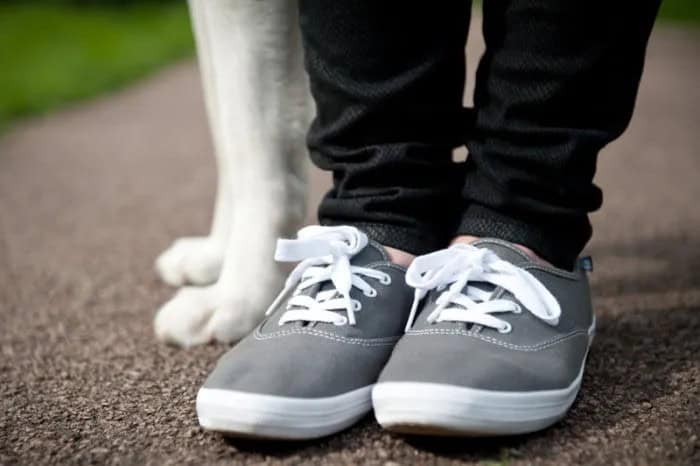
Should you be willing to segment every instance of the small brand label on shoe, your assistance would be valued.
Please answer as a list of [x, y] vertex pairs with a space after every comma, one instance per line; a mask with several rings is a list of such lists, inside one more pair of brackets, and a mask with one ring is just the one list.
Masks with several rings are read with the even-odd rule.
[[580, 257], [579, 262], [581, 269], [588, 272], [592, 272], [594, 267], [593, 266], [593, 261], [591, 256]]

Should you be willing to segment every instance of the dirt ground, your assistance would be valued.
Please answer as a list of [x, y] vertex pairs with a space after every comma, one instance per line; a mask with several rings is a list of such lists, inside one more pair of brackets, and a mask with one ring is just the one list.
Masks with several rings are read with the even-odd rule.
[[[597, 182], [605, 189], [605, 208], [594, 216], [595, 237], [588, 249], [597, 263], [592, 278], [599, 327], [579, 399], [565, 421], [542, 433], [517, 438], [482, 440], [420, 440], [390, 435], [379, 430], [370, 416], [354, 428], [332, 438], [301, 444], [234, 442], [198, 429], [194, 411], [195, 392], [225, 346], [211, 345], [186, 351], [158, 344], [153, 338], [152, 321], [155, 311], [174, 291], [158, 282], [152, 268], [153, 259], [177, 236], [207, 231], [216, 178], [194, 63], [183, 63], [119, 93], [19, 125], [0, 138], [0, 461], [6, 465], [63, 463], [150, 464], [404, 464], [496, 463], [521, 464], [700, 464], [700, 80], [700, 33], [660, 27], [654, 32], [636, 114], [628, 132], [601, 155]], [[328, 179], [316, 172], [313, 198], [317, 200]], [[476, 40], [471, 49], [471, 72], [480, 46]]]

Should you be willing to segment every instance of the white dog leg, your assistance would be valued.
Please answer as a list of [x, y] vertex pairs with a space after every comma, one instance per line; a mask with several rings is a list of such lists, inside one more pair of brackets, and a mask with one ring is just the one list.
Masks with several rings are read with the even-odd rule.
[[308, 87], [302, 64], [296, 4], [290, 1], [206, 0], [207, 18], [215, 73], [225, 153], [232, 199], [231, 222], [223, 268], [217, 284], [204, 288], [183, 287], [159, 312], [155, 321], [157, 335], [164, 340], [186, 346], [216, 340], [227, 342], [238, 340], [252, 329], [278, 291], [285, 273], [272, 259], [277, 237], [291, 235], [304, 222], [307, 166], [304, 133], [310, 119]]
[[204, 0], [190, 0], [189, 4], [200, 72], [202, 80], [204, 97], [217, 165], [218, 180], [216, 200], [211, 228], [209, 236], [179, 238], [157, 258], [155, 265], [159, 275], [164, 282], [173, 286], [181, 286], [185, 284], [206, 285], [213, 283], [218, 279], [223, 263], [231, 219], [232, 197], [230, 189], [228, 160], [225, 156], [225, 151], [220, 107], [223, 103], [217, 98], [216, 72], [214, 68], [211, 31]]

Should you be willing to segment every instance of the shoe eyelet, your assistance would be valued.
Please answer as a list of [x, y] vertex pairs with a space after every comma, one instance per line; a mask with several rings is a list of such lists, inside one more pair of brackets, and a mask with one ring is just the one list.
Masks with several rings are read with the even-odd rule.
[[387, 274], [387, 275], [382, 276], [379, 280], [381, 284], [385, 285], [389, 285], [392, 283], [391, 276]]
[[521, 314], [523, 312], [522, 307], [521, 305], [517, 304], [514, 310], [512, 312], [516, 314]]
[[342, 326], [347, 324], [348, 323], [348, 319], [346, 317], [342, 316], [340, 316], [340, 319], [333, 324], [336, 326]]
[[512, 326], [510, 323], [506, 322], [504, 326], [498, 329], [498, 332], [504, 334], [510, 333], [512, 330]]
[[369, 297], [373, 297], [377, 296], [377, 290], [372, 288], [364, 293], [365, 296]]
[[361, 310], [362, 308], [362, 304], [360, 301], [354, 300], [352, 302], [352, 310], [355, 312], [357, 312]]

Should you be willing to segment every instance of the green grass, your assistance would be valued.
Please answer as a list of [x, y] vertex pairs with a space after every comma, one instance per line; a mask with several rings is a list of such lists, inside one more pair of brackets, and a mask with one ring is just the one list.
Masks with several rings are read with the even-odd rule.
[[690, 23], [688, 24], [700, 25], [700, 0], [663, 0], [660, 8], [659, 17], [663, 20], [669, 20], [677, 22]]
[[0, 129], [16, 118], [52, 109], [71, 101], [92, 96], [121, 85], [166, 63], [189, 54], [194, 50], [186, 2], [137, 2], [127, 6], [103, 5], [80, 6], [58, 2], [45, 2], [25, 1], [0, 3]]

